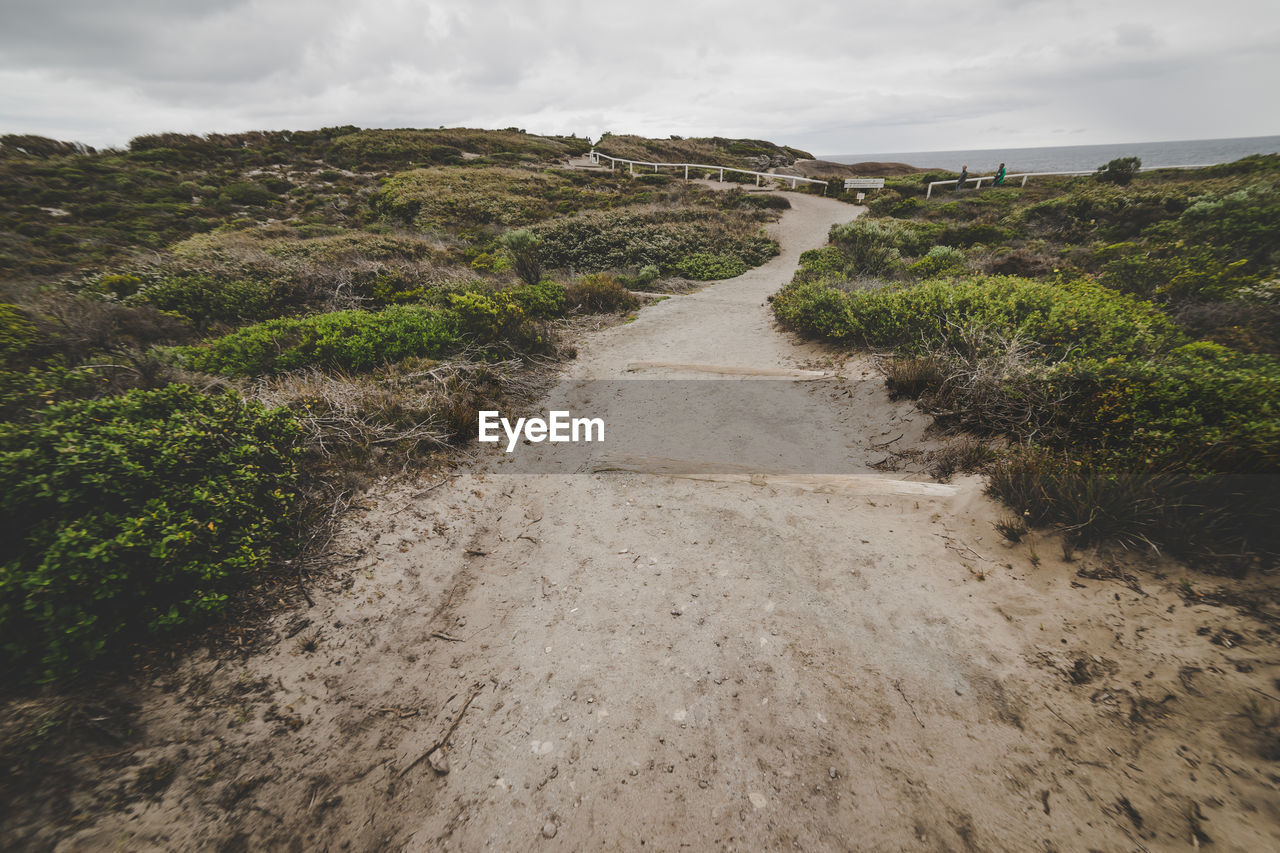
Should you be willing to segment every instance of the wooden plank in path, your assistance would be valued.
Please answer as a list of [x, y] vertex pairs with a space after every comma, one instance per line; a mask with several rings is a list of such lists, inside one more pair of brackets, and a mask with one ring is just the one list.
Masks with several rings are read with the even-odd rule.
[[628, 372], [643, 370], [659, 370], [706, 373], [720, 375], [779, 377], [803, 380], [827, 378], [832, 375], [824, 371], [782, 368], [711, 365], [673, 362], [641, 361], [628, 363], [626, 368]]
[[673, 478], [791, 488], [826, 494], [875, 495], [904, 495], [931, 498], [947, 498], [955, 496], [959, 491], [956, 486], [934, 483], [890, 479], [872, 475], [850, 474], [807, 474], [754, 470], [745, 466], [656, 457], [617, 455], [602, 459], [592, 466], [593, 473], [616, 471], [664, 476]]

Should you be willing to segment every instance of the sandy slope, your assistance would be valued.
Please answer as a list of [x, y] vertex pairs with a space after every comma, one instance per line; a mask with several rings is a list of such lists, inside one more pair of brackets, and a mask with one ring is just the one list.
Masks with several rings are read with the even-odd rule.
[[[1195, 826], [1217, 851], [1280, 849], [1276, 767], [1245, 707], [1280, 712], [1274, 635], [1231, 609], [1185, 604], [1174, 589], [1182, 568], [1125, 582], [1115, 561], [1088, 554], [1067, 565], [1054, 539], [1006, 546], [990, 525], [1000, 513], [970, 477], [949, 497], [798, 488], [791, 483], [704, 481], [616, 471], [510, 475], [493, 454], [440, 489], [398, 487], [372, 497], [349, 522], [338, 550], [355, 556], [308, 609], [280, 616], [278, 644], [243, 661], [198, 659], [141, 691], [141, 750], [104, 768], [77, 793], [78, 823], [42, 829], [69, 849], [479, 849], [1190, 850]], [[590, 379], [717, 376], [663, 368], [626, 373], [632, 362], [836, 370], [842, 377], [794, 383], [789, 409], [763, 423], [780, 447], [830, 452], [840, 473], [882, 476], [867, 466], [893, 447], [923, 446], [924, 419], [907, 405], [890, 403], [863, 360], [838, 362], [774, 329], [764, 299], [790, 276], [801, 250], [824, 243], [827, 228], [855, 210], [823, 199], [791, 194], [794, 206], [777, 229], [784, 255], [748, 275], [645, 308], [636, 321], [585, 340], [558, 393], [616, 417], [635, 417], [634, 403], [592, 398]], [[139, 770], [169, 760], [178, 768], [168, 789], [112, 812], [112, 792], [129, 790]], [[715, 406], [673, 421], [673, 429], [694, 432]], [[730, 444], [717, 463], [747, 458]], [[315, 652], [297, 642], [319, 629]]]

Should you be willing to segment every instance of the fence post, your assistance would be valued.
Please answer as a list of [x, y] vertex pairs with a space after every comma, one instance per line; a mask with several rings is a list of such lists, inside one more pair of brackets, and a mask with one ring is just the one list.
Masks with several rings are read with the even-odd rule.
[[724, 181], [724, 170], [723, 168], [719, 170], [719, 181], [722, 182]]
[[686, 181], [689, 179], [689, 166], [686, 164], [684, 167], [684, 177]]

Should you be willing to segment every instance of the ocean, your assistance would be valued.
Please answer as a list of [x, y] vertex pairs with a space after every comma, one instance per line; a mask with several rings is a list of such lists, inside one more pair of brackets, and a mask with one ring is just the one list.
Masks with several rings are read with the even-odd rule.
[[871, 162], [899, 162], [923, 168], [936, 168], [958, 171], [961, 165], [968, 165], [971, 173], [980, 174], [992, 171], [1003, 161], [1010, 173], [1092, 170], [1118, 157], [1138, 156], [1144, 167], [1188, 165], [1207, 165], [1230, 162], [1251, 154], [1280, 153], [1280, 136], [1242, 138], [1048, 147], [914, 152], [884, 152], [842, 155], [819, 155], [821, 159], [842, 163]]

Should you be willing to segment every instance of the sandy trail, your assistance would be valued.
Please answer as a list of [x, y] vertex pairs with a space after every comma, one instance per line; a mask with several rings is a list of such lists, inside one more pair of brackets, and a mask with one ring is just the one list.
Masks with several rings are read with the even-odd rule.
[[[588, 459], [561, 473], [506, 474], [498, 452], [440, 489], [389, 488], [350, 520], [338, 549], [356, 556], [309, 609], [281, 615], [277, 644], [240, 662], [200, 658], [142, 690], [141, 749], [81, 797], [81, 820], [63, 848], [449, 850], [1151, 850], [1192, 849], [1197, 832], [1218, 851], [1280, 849], [1276, 767], [1259, 725], [1240, 712], [1254, 695], [1262, 713], [1278, 712], [1274, 639], [1267, 627], [1205, 603], [1185, 607], [1174, 586], [1184, 571], [1126, 582], [1115, 561], [1086, 553], [1066, 564], [1054, 539], [1006, 545], [990, 526], [1001, 513], [969, 477], [949, 496], [799, 487], [788, 480], [701, 480], [625, 471], [592, 472]], [[708, 393], [744, 403], [724, 375], [660, 366], [627, 371], [635, 362], [835, 372], [837, 377], [787, 383], [775, 410], [748, 425], [760, 447], [708, 442], [711, 466], [764, 464], [798, 472], [817, 449], [842, 473], [867, 478], [895, 435], [898, 447], [924, 446], [927, 421], [908, 404], [890, 403], [865, 360], [838, 361], [774, 329], [765, 299], [790, 277], [802, 250], [823, 244], [829, 225], [852, 218], [852, 207], [791, 193], [793, 207], [775, 230], [784, 254], [741, 277], [645, 308], [635, 321], [590, 336], [556, 392], [614, 418], [636, 416], [636, 402], [601, 398], [598, 383], [643, 377], [707, 382]], [[113, 812], [101, 805], [146, 766], [177, 766], [167, 789]], [[674, 430], [714, 429], [714, 404], [672, 421]], [[1215, 643], [1229, 623], [1237, 640]]]

